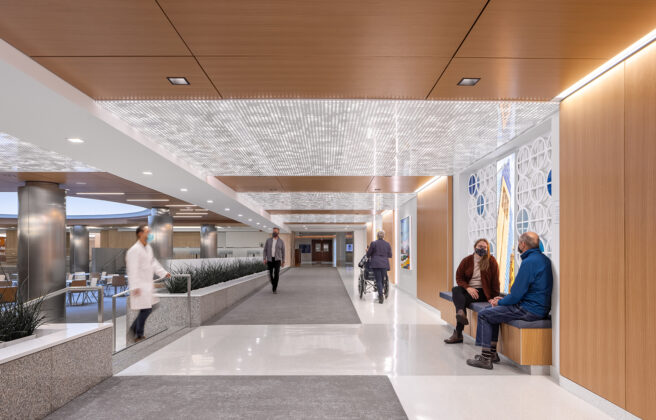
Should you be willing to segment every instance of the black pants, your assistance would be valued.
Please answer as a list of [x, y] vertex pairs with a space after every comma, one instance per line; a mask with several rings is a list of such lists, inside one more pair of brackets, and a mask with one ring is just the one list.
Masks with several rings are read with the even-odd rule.
[[279, 278], [279, 274], [281, 263], [281, 261], [274, 258], [267, 262], [270, 277], [270, 281], [272, 286], [272, 290], [275, 292], [277, 289]]
[[143, 337], [144, 333], [145, 323], [152, 311], [152, 308], [148, 308], [144, 309], [141, 309], [137, 317], [134, 321], [130, 329], [135, 333], [136, 337]]
[[376, 284], [379, 296], [379, 300], [384, 298], [384, 280], [386, 273], [387, 270], [384, 268], [375, 268], [373, 269], [376, 282]]
[[[466, 314], [466, 309], [471, 303], [476, 302], [484, 302], [488, 301], [483, 289], [481, 288], [477, 288], [478, 294], [479, 295], [478, 299], [474, 299], [467, 291], [466, 288], [459, 286], [455, 286], [452, 290], [453, 302], [457, 311], [462, 309]], [[456, 328], [457, 332], [461, 334], [465, 326], [460, 323], [457, 323]]]

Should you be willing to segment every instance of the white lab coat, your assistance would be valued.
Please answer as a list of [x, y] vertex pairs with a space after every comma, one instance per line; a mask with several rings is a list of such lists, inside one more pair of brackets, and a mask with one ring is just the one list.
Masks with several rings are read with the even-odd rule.
[[138, 240], [128, 251], [126, 255], [126, 261], [128, 280], [130, 290], [140, 289], [140, 296], [130, 293], [130, 305], [131, 309], [135, 310], [151, 308], [158, 301], [154, 295], [154, 273], [161, 277], [165, 276], [167, 272], [154, 257], [152, 249], [149, 244], [144, 245]]

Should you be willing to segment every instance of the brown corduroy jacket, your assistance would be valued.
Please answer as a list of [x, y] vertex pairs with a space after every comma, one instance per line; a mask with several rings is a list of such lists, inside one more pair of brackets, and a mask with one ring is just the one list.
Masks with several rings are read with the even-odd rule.
[[[481, 281], [484, 292], [488, 300], [500, 295], [499, 272], [498, 263], [494, 257], [490, 255], [489, 268], [485, 271], [481, 271]], [[465, 288], [469, 287], [469, 282], [473, 276], [474, 264], [474, 255], [472, 254], [464, 258], [461, 262], [456, 272], [456, 281], [458, 285]]]

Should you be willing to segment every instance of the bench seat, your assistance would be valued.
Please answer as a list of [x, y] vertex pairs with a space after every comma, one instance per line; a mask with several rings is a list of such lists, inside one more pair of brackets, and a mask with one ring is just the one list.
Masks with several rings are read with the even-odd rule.
[[[550, 318], [536, 321], [513, 320], [501, 325], [499, 352], [521, 365], [538, 366], [551, 365], [551, 351], [552, 339], [551, 334], [552, 322]], [[479, 311], [491, 306], [488, 302], [474, 302], [469, 307], [468, 315], [469, 325], [465, 326], [464, 333], [475, 338]], [[451, 304], [446, 306], [440, 305], [442, 319], [453, 326], [455, 319], [455, 308]], [[446, 301], [453, 302], [452, 292], [439, 292], [440, 297]]]

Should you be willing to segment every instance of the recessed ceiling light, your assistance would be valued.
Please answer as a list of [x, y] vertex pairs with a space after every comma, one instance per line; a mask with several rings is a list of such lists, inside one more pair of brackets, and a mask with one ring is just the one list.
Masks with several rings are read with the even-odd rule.
[[230, 211], [230, 208], [226, 208], [223, 210], [227, 211]]
[[248, 221], [251, 222], [253, 220], [249, 218]]
[[258, 223], [257, 221], [256, 225], [260, 225], [259, 221]]
[[179, 212], [175, 214], [178, 215], [208, 215], [208, 213], [195, 213], [183, 212]]
[[170, 200], [168, 199], [158, 199], [145, 198], [141, 199], [128, 199], [125, 201], [130, 202], [166, 202]]
[[181, 188], [180, 191], [182, 192], [186, 192], [189, 190], [186, 188]]
[[189, 204], [167, 204], [166, 207], [194, 207], [197, 205]]
[[68, 141], [71, 143], [79, 144], [84, 142], [85, 141], [79, 138], [67, 138], [67, 142]]
[[167, 77], [167, 78], [172, 85], [188, 85], [191, 83], [184, 77]]
[[86, 185], [86, 182], [76, 182], [77, 185]]
[[243, 215], [242, 214], [238, 214], [238, 217], [243, 217]]
[[480, 80], [480, 78], [463, 78], [458, 82], [458, 86], [473, 86], [477, 84]]
[[179, 218], [201, 218], [204, 216], [198, 215], [175, 215], [172, 217]]
[[126, 193], [120, 192], [79, 192], [75, 194], [78, 195], [123, 195]]
[[213, 203], [213, 200], [207, 200], [207, 203], [211, 203], [209, 204]]
[[142, 174], [145, 175], [151, 175], [154, 174], [150, 171], [143, 171]]

